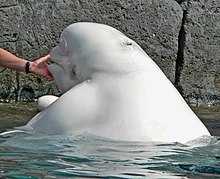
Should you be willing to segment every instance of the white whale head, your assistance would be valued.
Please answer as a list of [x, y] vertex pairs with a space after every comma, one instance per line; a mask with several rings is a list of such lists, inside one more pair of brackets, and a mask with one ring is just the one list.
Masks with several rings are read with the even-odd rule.
[[[100, 78], [99, 74], [103, 75], [106, 74], [106, 75], [122, 73], [127, 73], [132, 71], [136, 71], [140, 70], [144, 68], [152, 69], [152, 65], [156, 67], [153, 63], [150, 65], [146, 65], [146, 54], [144, 52], [137, 43], [132, 40], [119, 31], [109, 26], [101, 24], [93, 23], [84, 23], [76, 23], [69, 26], [62, 32], [60, 39], [59, 45], [52, 49], [51, 54], [51, 58], [54, 64], [50, 65], [49, 69], [52, 74], [54, 78], [56, 83], [62, 92], [66, 92], [67, 91], [74, 86], [86, 80], [93, 78]], [[145, 56], [144, 58], [136, 58], [141, 55]], [[150, 59], [148, 63], [152, 62]]]

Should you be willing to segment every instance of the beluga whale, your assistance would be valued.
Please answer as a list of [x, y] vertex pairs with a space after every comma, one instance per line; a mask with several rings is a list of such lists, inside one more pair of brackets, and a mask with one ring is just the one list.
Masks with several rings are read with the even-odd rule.
[[56, 84], [63, 94], [45, 109], [40, 112], [29, 121], [25, 126], [17, 127], [19, 129], [32, 132], [50, 134], [70, 134], [87, 133], [116, 140], [135, 141], [176, 142], [184, 143], [204, 135], [210, 135], [210, 133], [200, 120], [193, 112], [173, 85], [156, 64], [144, 51], [137, 43], [116, 29], [107, 25], [95, 23], [83, 22], [79, 22], [70, 25], [64, 29], [61, 34], [59, 44], [50, 51], [52, 64], [48, 67], [54, 78]]

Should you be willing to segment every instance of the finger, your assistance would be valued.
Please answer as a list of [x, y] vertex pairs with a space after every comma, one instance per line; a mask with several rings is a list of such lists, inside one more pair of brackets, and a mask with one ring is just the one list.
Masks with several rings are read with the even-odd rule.
[[46, 62], [45, 63], [50, 60], [50, 54], [49, 54], [45, 56], [40, 58], [39, 60], [42, 62]]

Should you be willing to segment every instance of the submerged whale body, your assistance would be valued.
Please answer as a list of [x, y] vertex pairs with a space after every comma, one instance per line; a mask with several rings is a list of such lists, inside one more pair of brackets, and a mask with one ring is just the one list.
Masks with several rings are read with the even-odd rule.
[[67, 27], [61, 34], [59, 45], [52, 49], [51, 54], [51, 59], [54, 63], [49, 66], [49, 70], [53, 75], [55, 82], [64, 94], [60, 97], [47, 108], [31, 119], [25, 126], [19, 127], [19, 129], [40, 133], [53, 134], [75, 134], [85, 132], [100, 136], [118, 140], [137, 141], [185, 142], [199, 137], [205, 135], [210, 135], [207, 129], [198, 118], [191, 110], [175, 88], [149, 56], [141, 49], [139, 45], [119, 31], [107, 25], [92, 23], [82, 23], [73, 24]]

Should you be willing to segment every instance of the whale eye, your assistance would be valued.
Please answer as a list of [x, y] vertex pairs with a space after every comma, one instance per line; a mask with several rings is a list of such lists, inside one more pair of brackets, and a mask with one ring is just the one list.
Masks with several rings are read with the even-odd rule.
[[72, 68], [72, 74], [76, 75], [76, 67], [75, 64]]

